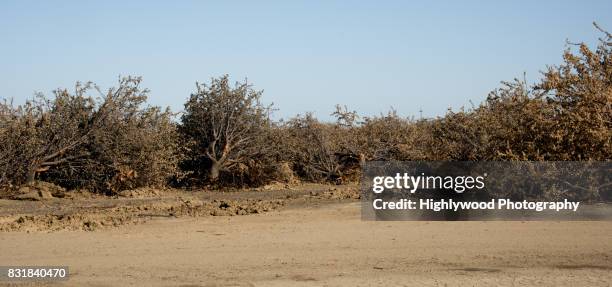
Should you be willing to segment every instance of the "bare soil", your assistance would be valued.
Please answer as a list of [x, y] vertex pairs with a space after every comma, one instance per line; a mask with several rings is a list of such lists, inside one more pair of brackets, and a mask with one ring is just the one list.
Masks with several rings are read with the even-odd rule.
[[[88, 198], [84, 195], [79, 197], [33, 201], [0, 200], [0, 215], [4, 232], [0, 232], [0, 265], [70, 265], [71, 279], [65, 282], [20, 284], [16, 286], [358, 286], [612, 286], [612, 222], [370, 222], [360, 220], [360, 205], [355, 199], [355, 187], [343, 187], [310, 185], [287, 189], [283, 186], [236, 192], [203, 192], [137, 190], [116, 198]], [[72, 219], [43, 219], [64, 215]], [[86, 226], [84, 219], [98, 224]]]
[[112, 197], [90, 193], [86, 191], [66, 191], [52, 185], [39, 183], [34, 187], [30, 187], [20, 193], [5, 196], [6, 199], [0, 199], [0, 231], [39, 231], [80, 230], [91, 231], [110, 228], [128, 224], [137, 224], [161, 217], [169, 218], [205, 216], [231, 216], [263, 213], [285, 206], [309, 205], [336, 200], [360, 198], [357, 187], [347, 185], [343, 186], [308, 184], [291, 186], [283, 184], [274, 184], [255, 189], [216, 191], [168, 189], [164, 190], [145, 188], [124, 191]]

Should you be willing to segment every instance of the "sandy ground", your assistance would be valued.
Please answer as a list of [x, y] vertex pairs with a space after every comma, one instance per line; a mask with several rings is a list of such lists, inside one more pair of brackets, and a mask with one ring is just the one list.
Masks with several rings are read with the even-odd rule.
[[491, 286], [521, 286], [528, 285], [551, 286], [612, 286], [612, 222], [361, 222], [359, 203], [346, 202], [284, 208], [261, 214], [238, 216], [166, 218], [153, 219], [145, 224], [127, 225], [91, 232], [80, 231], [34, 232], [0, 232], [0, 265], [68, 265], [71, 269], [71, 280], [57, 285], [74, 286]]
[[215, 216], [234, 216], [265, 213], [282, 207], [315, 206], [322, 203], [337, 202], [348, 199], [358, 199], [360, 194], [356, 185], [346, 185], [302, 184], [291, 186], [283, 184], [275, 184], [255, 189], [226, 190], [220, 191], [169, 189], [162, 190], [146, 188], [125, 191], [116, 196], [107, 196], [78, 191], [61, 191], [59, 197], [52, 196], [46, 188], [53, 185], [43, 184], [43, 190], [37, 189], [22, 195], [0, 195], [0, 232], [13, 231], [47, 231], [70, 230], [97, 231], [127, 225], [144, 223], [155, 218], [169, 218]]

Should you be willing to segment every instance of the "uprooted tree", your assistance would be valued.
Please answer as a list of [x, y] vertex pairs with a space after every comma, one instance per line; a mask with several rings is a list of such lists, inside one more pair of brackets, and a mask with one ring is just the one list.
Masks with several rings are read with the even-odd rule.
[[254, 165], [258, 159], [264, 157], [265, 149], [262, 142], [265, 138], [265, 132], [270, 126], [269, 114], [270, 107], [262, 105], [260, 99], [263, 91], [256, 91], [246, 81], [242, 83], [238, 82], [231, 86], [228, 75], [213, 79], [209, 85], [196, 83], [197, 91], [191, 95], [185, 106], [185, 111], [181, 118], [181, 124], [179, 129], [185, 143], [187, 162], [184, 166], [192, 172], [195, 177], [210, 182], [217, 182], [222, 172], [230, 173], [242, 171]]
[[15, 106], [7, 102], [2, 103], [3, 114], [2, 127], [3, 134], [1, 151], [3, 160], [2, 171], [3, 181], [17, 184], [26, 183], [34, 181], [37, 174], [44, 172], [55, 166], [68, 163], [88, 155], [87, 151], [83, 148], [89, 137], [100, 125], [106, 115], [107, 110], [104, 106], [96, 107], [92, 98], [85, 96], [86, 91], [91, 88], [91, 84], [77, 84], [73, 95], [66, 90], [56, 90], [54, 99], [48, 99], [39, 93], [33, 100], [27, 101], [24, 105]]
[[[162, 183], [175, 172], [177, 161], [175, 127], [168, 110], [164, 112], [156, 107], [141, 107], [145, 103], [148, 90], [140, 88], [141, 78], [121, 78], [118, 86], [104, 93], [91, 83], [77, 83], [73, 94], [65, 89], [59, 89], [54, 92], [54, 97], [50, 99], [41, 94], [22, 105], [16, 106], [9, 102], [0, 103], [0, 180], [0, 185], [17, 185], [30, 183], [36, 179], [41, 178], [71, 188], [83, 187], [105, 192], [116, 191], [129, 180], [134, 187]], [[100, 96], [94, 97], [89, 94], [93, 90], [97, 90]]]
[[58, 183], [71, 188], [82, 187], [104, 192], [113, 193], [123, 189], [147, 186], [165, 186], [170, 178], [177, 174], [177, 164], [180, 156], [177, 152], [177, 138], [176, 125], [173, 120], [173, 115], [168, 109], [164, 110], [158, 107], [145, 105], [149, 91], [141, 87], [141, 77], [120, 79], [118, 86], [102, 93], [97, 105], [98, 111], [104, 114], [99, 127], [89, 132], [88, 140], [83, 147], [89, 155], [53, 169], [43, 175], [44, 179]]

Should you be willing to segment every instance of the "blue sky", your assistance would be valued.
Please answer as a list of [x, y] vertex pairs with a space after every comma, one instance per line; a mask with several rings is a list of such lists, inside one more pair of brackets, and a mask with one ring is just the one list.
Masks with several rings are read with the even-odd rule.
[[560, 63], [566, 40], [581, 41], [594, 45], [598, 36], [591, 23], [595, 21], [612, 31], [612, 1], [6, 1], [0, 1], [0, 98], [13, 98], [18, 104], [38, 91], [49, 94], [57, 87], [73, 87], [75, 81], [94, 81], [104, 88], [112, 86], [120, 75], [139, 75], [144, 77], [143, 85], [151, 90], [150, 102], [179, 111], [198, 81], [207, 82], [213, 77], [229, 73], [233, 80], [248, 79], [258, 89], [264, 89], [264, 101], [276, 105], [275, 118], [283, 118], [309, 111], [326, 120], [337, 102], [366, 115], [377, 115], [394, 107], [402, 116], [418, 116], [421, 108], [425, 117], [443, 115], [447, 109], [481, 102], [489, 91], [499, 86], [500, 81], [521, 77], [526, 71], [528, 81], [535, 82], [547, 65]]

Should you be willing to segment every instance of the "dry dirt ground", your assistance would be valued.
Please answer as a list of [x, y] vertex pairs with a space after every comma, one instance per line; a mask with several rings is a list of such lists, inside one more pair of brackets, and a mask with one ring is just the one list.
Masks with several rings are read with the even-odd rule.
[[[352, 187], [308, 186], [290, 190], [286, 189], [220, 193], [166, 191], [154, 195], [144, 190], [113, 199], [96, 198], [56, 199], [33, 201], [0, 200], [1, 231], [0, 236], [0, 265], [69, 265], [71, 276], [70, 281], [50, 284], [60, 286], [467, 286], [612, 286], [612, 222], [367, 222], [360, 219], [360, 206], [351, 194]], [[210, 215], [242, 215], [247, 216], [210, 216]], [[37, 286], [41, 284], [15, 285], [16, 286]]]

